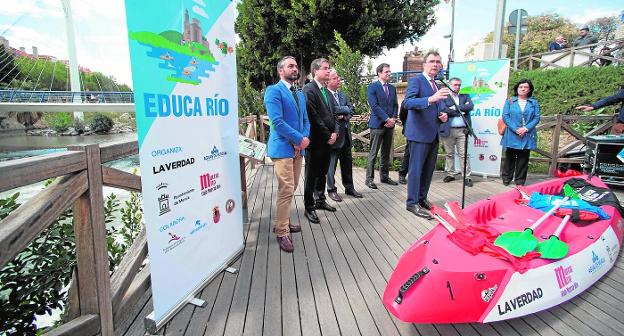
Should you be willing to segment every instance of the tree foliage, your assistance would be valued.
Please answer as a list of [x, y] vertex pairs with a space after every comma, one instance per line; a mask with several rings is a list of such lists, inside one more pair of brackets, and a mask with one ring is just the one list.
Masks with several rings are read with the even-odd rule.
[[589, 29], [592, 34], [596, 36], [600, 40], [610, 40], [615, 38], [615, 33], [618, 27], [619, 21], [616, 16], [611, 16], [609, 17], [605, 17], [597, 18], [592, 20], [587, 23]]
[[[37, 237], [31, 244], [0, 270], [0, 335], [35, 335], [38, 331], [37, 315], [51, 314], [53, 310], [66, 308], [67, 289], [72, 279], [72, 274], [76, 265], [75, 240], [73, 229], [73, 214], [70, 208]], [[113, 272], [140, 231], [142, 226], [141, 199], [139, 194], [133, 193], [120, 210], [120, 201], [114, 194], [110, 194], [105, 201], [104, 207], [105, 221], [107, 225], [107, 245], [109, 256], [109, 270]], [[0, 219], [4, 218], [21, 204], [17, 203], [18, 193], [17, 193], [9, 197], [0, 200]], [[118, 217], [121, 221], [122, 225], [110, 225]]]
[[[0, 88], [28, 90], [59, 91], [70, 91], [71, 87], [69, 79], [68, 67], [61, 61], [53, 61], [42, 59], [34, 59], [26, 57], [21, 57], [12, 61], [13, 57], [11, 54], [4, 62], [0, 63], [0, 68], [5, 67], [0, 73]], [[88, 72], [80, 71], [81, 90], [127, 92], [131, 91], [127, 85], [117, 83], [116, 79], [112, 76], [107, 76], [99, 72]], [[4, 59], [2, 55], [2, 50], [0, 50], [0, 59]]]
[[331, 50], [331, 61], [338, 74], [344, 81], [341, 87], [341, 91], [345, 93], [354, 107], [356, 114], [365, 114], [369, 112], [369, 107], [367, 102], [366, 91], [362, 74], [365, 72], [366, 68], [364, 61], [364, 56], [360, 51], [351, 49], [347, 43], [338, 32], [334, 32], [336, 47]]
[[[584, 113], [573, 108], [580, 105], [588, 105], [604, 97], [613, 95], [620, 87], [624, 72], [624, 66], [608, 66], [604, 67], [576, 67], [556, 69], [524, 71], [516, 71], [511, 73], [509, 81], [510, 94], [513, 86], [522, 78], [529, 78], [535, 86], [534, 95], [538, 100], [543, 115], [570, 114], [580, 114]], [[615, 105], [597, 111], [602, 114], [615, 114], [620, 105]]]
[[[571, 43], [578, 35], [578, 29], [569, 19], [561, 17], [556, 14], [543, 14], [536, 16], [531, 16], [527, 17], [527, 22], [528, 30], [526, 35], [521, 36], [519, 52], [520, 56], [544, 52], [548, 51], [548, 46], [550, 42], [554, 41], [557, 36], [561, 34]], [[507, 57], [513, 58], [515, 49], [515, 34], [510, 34], [506, 32], [503, 35], [503, 42], [508, 48]], [[493, 40], [493, 33], [489, 32], [483, 39], [482, 42], [491, 43]], [[474, 45], [467, 50], [466, 57], [474, 56]]]
[[296, 58], [301, 68], [307, 69], [312, 59], [328, 56], [333, 46], [333, 32], [338, 31], [350, 47], [367, 55], [378, 55], [384, 47], [393, 48], [407, 41], [414, 41], [426, 33], [435, 22], [433, 7], [440, 1], [414, 0], [401, 0], [388, 2], [368, 0], [364, 1], [308, 0], [294, 1], [276, 0], [272, 1], [250, 0], [242, 0], [238, 6], [239, 15], [236, 24], [236, 29], [241, 39], [237, 52], [239, 70], [243, 72], [243, 76], [249, 78], [252, 85], [257, 88], [273, 83], [277, 77], [275, 65], [282, 56], [291, 55]]

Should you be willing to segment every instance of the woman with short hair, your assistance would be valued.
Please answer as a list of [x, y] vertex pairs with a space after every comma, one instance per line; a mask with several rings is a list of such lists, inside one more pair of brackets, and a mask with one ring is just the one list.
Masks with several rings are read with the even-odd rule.
[[505, 158], [501, 175], [504, 185], [509, 185], [512, 180], [518, 185], [524, 185], [526, 181], [530, 152], [530, 150], [537, 148], [537, 131], [536, 127], [540, 119], [540, 108], [537, 99], [532, 97], [534, 89], [532, 82], [528, 79], [522, 79], [513, 87], [514, 96], [509, 98], [505, 103], [503, 111], [503, 118], [506, 128], [501, 140], [501, 144], [505, 151]]

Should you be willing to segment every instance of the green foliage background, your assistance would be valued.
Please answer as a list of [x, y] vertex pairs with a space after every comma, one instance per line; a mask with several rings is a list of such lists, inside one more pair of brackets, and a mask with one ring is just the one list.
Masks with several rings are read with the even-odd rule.
[[[539, 101], [542, 115], [571, 114], [571, 115], [584, 113], [573, 108], [580, 105], [588, 105], [604, 97], [613, 95], [624, 83], [624, 66], [593, 67], [579, 67], [545, 70], [519, 71], [510, 73], [509, 86], [509, 95], [513, 92], [513, 87], [521, 78], [529, 78], [535, 86], [534, 95]], [[615, 105], [599, 110], [600, 114], [616, 114], [620, 105]]]
[[364, 55], [376, 55], [382, 52], [384, 47], [393, 48], [407, 41], [415, 41], [426, 33], [435, 22], [434, 7], [440, 0], [362, 1], [310, 0], [286, 1], [241, 0], [237, 8], [239, 13], [236, 24], [236, 30], [241, 39], [237, 49], [237, 61], [243, 76], [249, 78], [253, 86], [259, 89], [264, 85], [269, 85], [278, 79], [274, 66], [282, 56], [289, 55], [295, 57], [300, 67], [308, 71], [312, 60], [319, 57], [327, 58], [333, 46], [332, 39], [334, 31], [338, 31], [351, 48], [361, 51]]

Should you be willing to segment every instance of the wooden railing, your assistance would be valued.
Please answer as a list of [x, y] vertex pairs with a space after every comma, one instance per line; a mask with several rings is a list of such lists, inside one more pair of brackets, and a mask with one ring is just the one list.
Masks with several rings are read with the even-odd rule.
[[[138, 145], [136, 141], [101, 145], [72, 146], [65, 152], [0, 162], [0, 192], [55, 178], [53, 183], [20, 206], [0, 222], [0, 269], [10, 262], [30, 244], [39, 234], [53, 223], [68, 209], [73, 209], [73, 223], [76, 247], [76, 267], [68, 295], [68, 309], [66, 323], [50, 331], [45, 335], [112, 335], [116, 324], [137, 302], [150, 286], [149, 266], [142, 267], [147, 254], [146, 234], [144, 228], [131, 246], [113, 274], [109, 275], [109, 264], [103, 208], [103, 185], [138, 192], [142, 190], [139, 176], [101, 165], [107, 162], [138, 154]], [[247, 197], [246, 193], [247, 177], [254, 164], [249, 160], [240, 158], [243, 211], [245, 217], [247, 212]], [[256, 139], [257, 117], [240, 118], [240, 133]]]
[[[547, 148], [543, 147], [532, 152], [540, 155], [529, 158], [533, 162], [549, 162], [549, 174], [553, 174], [559, 163], [582, 163], [582, 159], [566, 158], [566, 154], [585, 143], [588, 136], [604, 134], [610, 130], [616, 119], [616, 115], [583, 116], [573, 115], [557, 115], [553, 116], [542, 116], [540, 122], [537, 127], [538, 131], [538, 138], [550, 139], [546, 145], [551, 145]], [[370, 130], [367, 126], [369, 117], [365, 114], [351, 117], [352, 141], [354, 148], [363, 148], [367, 150], [370, 146]], [[399, 121], [395, 129], [391, 154], [391, 158], [403, 158], [406, 143], [405, 138], [401, 136], [402, 125]], [[582, 134], [574, 129], [573, 124], [583, 125], [590, 130]], [[354, 150], [353, 157], [364, 157], [368, 156], [368, 151], [360, 151]], [[269, 124], [268, 117], [264, 116], [262, 120], [266, 128]], [[354, 129], [364, 129], [358, 133]], [[259, 141], [264, 141], [264, 137]]]
[[[596, 62], [600, 65], [601, 62], [615, 62], [620, 64], [624, 64], [624, 39], [614, 39], [616, 40], [604, 41], [598, 43], [554, 51], [532, 54], [518, 58], [518, 67], [531, 70], [535, 68], [557, 68], [577, 66], [590, 66]], [[583, 56], [587, 58], [585, 61], [578, 63], [577, 56]], [[599, 49], [606, 45], [610, 50], [602, 53]], [[589, 52], [588, 49], [593, 49], [593, 52]]]

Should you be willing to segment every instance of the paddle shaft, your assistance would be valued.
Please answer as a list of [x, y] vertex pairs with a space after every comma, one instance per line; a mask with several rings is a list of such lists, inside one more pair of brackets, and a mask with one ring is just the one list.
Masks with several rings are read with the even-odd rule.
[[571, 217], [571, 215], [566, 215], [555, 231], [552, 235], [558, 237], [560, 237], [559, 236], [569, 221]]
[[551, 215], [565, 202], [570, 198], [566, 196], [561, 201], [556, 204], [549, 210], [543, 215], [530, 227], [528, 228], [534, 231], [541, 224]]

